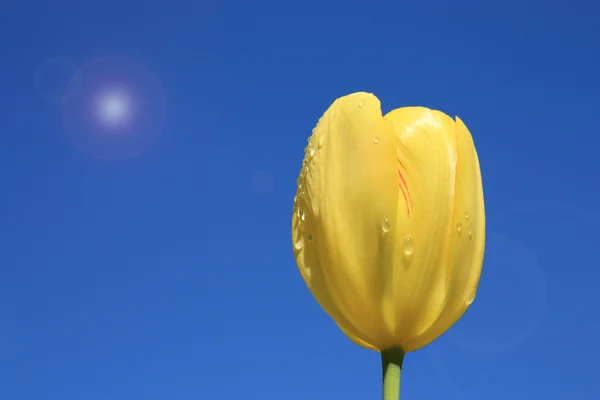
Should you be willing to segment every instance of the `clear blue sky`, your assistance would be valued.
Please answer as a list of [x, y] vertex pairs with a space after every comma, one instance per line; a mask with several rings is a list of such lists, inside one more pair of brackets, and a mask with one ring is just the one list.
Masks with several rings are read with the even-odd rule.
[[[291, 242], [291, 212], [305, 141], [320, 116], [335, 98], [356, 91], [374, 92], [381, 100], [385, 112], [406, 105], [424, 105], [461, 117], [472, 132], [481, 159], [488, 220], [488, 244], [479, 294], [471, 309], [447, 334], [421, 351], [406, 356], [401, 399], [588, 399], [600, 397], [598, 356], [600, 352], [599, 269], [600, 217], [598, 178], [600, 4], [596, 1], [455, 1], [451, 2], [283, 1], [4, 1], [0, 20], [0, 399], [14, 400], [380, 399], [380, 355], [351, 344], [313, 300], [295, 266]], [[107, 91], [131, 97], [130, 120], [111, 126], [109, 117], [97, 115], [97, 96]]]

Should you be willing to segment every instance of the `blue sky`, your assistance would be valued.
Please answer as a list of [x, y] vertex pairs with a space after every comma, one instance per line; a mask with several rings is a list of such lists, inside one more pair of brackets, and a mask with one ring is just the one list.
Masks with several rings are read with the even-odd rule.
[[[295, 267], [290, 236], [293, 198], [306, 140], [319, 117], [336, 97], [362, 90], [377, 94], [385, 112], [403, 105], [425, 105], [462, 118], [472, 132], [481, 160], [488, 221], [487, 250], [478, 298], [462, 319], [438, 341], [406, 358], [401, 399], [570, 399], [599, 397], [597, 355], [600, 351], [598, 244], [600, 240], [600, 193], [597, 187], [599, 109], [600, 5], [595, 1], [463, 2], [270, 1], [170, 2], [162, 1], [44, 2], [40, 0], [4, 4], [0, 16], [0, 184], [0, 398], [13, 400], [318, 399], [368, 399], [380, 397], [380, 355], [351, 344], [313, 300]], [[118, 100], [130, 109], [130, 120], [114, 119], [103, 105]]]

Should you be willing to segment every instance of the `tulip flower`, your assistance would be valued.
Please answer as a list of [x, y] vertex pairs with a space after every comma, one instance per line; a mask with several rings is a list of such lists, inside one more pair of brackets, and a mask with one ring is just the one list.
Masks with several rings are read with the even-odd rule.
[[442, 112], [420, 107], [398, 108], [383, 116], [379, 100], [373, 94], [355, 93], [336, 100], [322, 116], [309, 140], [299, 178], [292, 220], [292, 237], [295, 258], [302, 278], [317, 301], [336, 323], [345, 335], [357, 344], [381, 353], [384, 372], [383, 395], [386, 400], [399, 398], [400, 371], [405, 354], [426, 346], [450, 328], [464, 313], [475, 298], [482, 268], [485, 239], [485, 213], [479, 161], [470, 132], [459, 118], [453, 119]]

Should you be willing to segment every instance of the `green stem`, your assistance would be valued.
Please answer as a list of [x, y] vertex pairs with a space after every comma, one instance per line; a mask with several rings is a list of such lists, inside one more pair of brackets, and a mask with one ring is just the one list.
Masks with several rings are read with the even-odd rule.
[[403, 350], [399, 348], [393, 348], [391, 349], [381, 351], [383, 378], [383, 400], [399, 400], [400, 396], [400, 382], [402, 366], [405, 354]]

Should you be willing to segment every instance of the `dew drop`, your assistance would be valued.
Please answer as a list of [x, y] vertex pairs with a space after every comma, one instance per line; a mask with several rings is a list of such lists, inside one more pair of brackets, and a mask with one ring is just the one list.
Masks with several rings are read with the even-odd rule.
[[471, 238], [473, 233], [471, 224], [468, 224], [467, 229], [468, 227], [468, 234], [470, 240]]
[[300, 218], [302, 214], [302, 209], [299, 207], [297, 207], [296, 212], [296, 216]]
[[359, 103], [359, 107], [361, 108], [365, 106], [365, 100], [361, 100]]
[[456, 225], [456, 230], [459, 237], [461, 236], [462, 230], [462, 223], [460, 222], [459, 221]]
[[402, 247], [403, 255], [403, 267], [407, 270], [410, 265], [414, 251], [414, 244], [413, 239], [409, 236], [407, 236], [403, 241]]
[[384, 218], [381, 225], [382, 229], [383, 232], [385, 233], [389, 232], [390, 228], [390, 223], [388, 218]]
[[309, 242], [313, 240], [313, 237], [312, 233], [309, 233], [307, 236], [307, 238]]
[[325, 142], [325, 137], [322, 135], [321, 135], [318, 140], [318, 148], [322, 148], [324, 146]]
[[314, 157], [315, 153], [316, 153], [316, 149], [314, 147], [310, 147], [309, 150], [309, 154], [310, 158]]
[[303, 269], [302, 267], [302, 270], [305, 276], [305, 278], [310, 280], [311, 276], [311, 269], [309, 268], [304, 267]]
[[476, 295], [475, 291], [473, 294], [471, 294], [467, 300], [467, 306], [469, 306], [474, 302]]
[[298, 251], [302, 249], [304, 245], [303, 242], [302, 238], [299, 238], [294, 244], [294, 249]]
[[405, 256], [410, 256], [413, 254], [414, 250], [414, 244], [413, 239], [409, 236], [405, 238], [403, 244], [403, 252]]
[[470, 215], [468, 211], [464, 213], [464, 217], [467, 221], [468, 220]]
[[302, 221], [304, 221], [306, 216], [306, 213], [304, 209], [302, 209], [300, 218], [301, 218]]
[[377, 137], [374, 137], [373, 142], [376, 144], [378, 144], [380, 140], [379, 137], [375, 136]]

